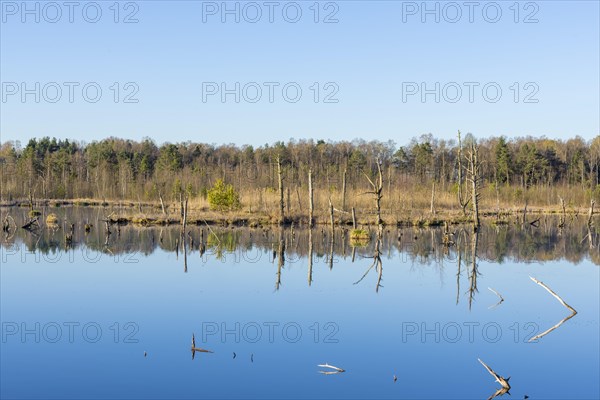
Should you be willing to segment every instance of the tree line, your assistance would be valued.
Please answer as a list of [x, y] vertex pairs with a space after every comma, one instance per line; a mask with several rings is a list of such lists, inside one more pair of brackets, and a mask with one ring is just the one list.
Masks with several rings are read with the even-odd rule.
[[357, 193], [370, 190], [370, 178], [375, 179], [380, 171], [384, 179], [383, 191], [391, 202], [394, 190], [415, 193], [417, 187], [453, 195], [464, 186], [466, 193], [468, 163], [464, 159], [465, 149], [475, 146], [479, 154], [478, 179], [482, 188], [511, 188], [510, 193], [524, 193], [537, 188], [562, 187], [569, 191], [578, 191], [589, 198], [600, 194], [600, 135], [588, 141], [580, 137], [563, 140], [531, 137], [507, 138], [503, 136], [477, 139], [471, 134], [464, 135], [461, 140], [438, 139], [429, 133], [413, 139], [402, 147], [391, 141], [354, 141], [293, 140], [260, 146], [226, 144], [222, 145], [188, 142], [157, 144], [149, 137], [140, 141], [112, 138], [86, 143], [50, 138], [30, 139], [24, 148], [20, 142], [4, 142], [0, 148], [1, 185], [0, 196], [2, 201], [25, 199], [90, 199], [145, 201], [177, 201], [183, 191], [193, 198], [204, 198], [218, 178], [232, 185], [242, 194], [249, 190], [278, 191], [280, 170], [288, 192], [287, 196], [307, 187], [309, 170], [316, 190], [337, 196], [343, 191], [344, 201], [346, 191]]

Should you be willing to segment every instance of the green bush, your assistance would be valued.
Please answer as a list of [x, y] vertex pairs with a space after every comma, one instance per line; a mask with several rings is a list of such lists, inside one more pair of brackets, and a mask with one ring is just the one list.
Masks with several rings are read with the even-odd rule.
[[211, 209], [220, 211], [235, 210], [241, 207], [239, 196], [232, 185], [226, 184], [222, 179], [218, 179], [215, 183], [212, 188], [208, 190], [207, 195], [208, 201]]

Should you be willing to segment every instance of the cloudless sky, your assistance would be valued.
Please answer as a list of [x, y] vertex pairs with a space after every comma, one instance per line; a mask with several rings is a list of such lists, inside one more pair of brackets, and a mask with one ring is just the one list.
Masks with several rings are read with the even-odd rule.
[[[234, 14], [222, 14], [223, 2], [179, 1], [147, 1], [125, 2], [97, 1], [102, 14], [97, 23], [86, 22], [96, 17], [96, 7], [80, 1], [73, 10], [73, 22], [69, 22], [69, 8], [59, 1], [60, 18], [56, 7], [45, 2], [1, 2], [0, 71], [2, 86], [0, 140], [27, 140], [31, 137], [50, 136], [88, 141], [114, 136], [135, 139], [151, 136], [157, 143], [187, 141], [260, 145], [280, 140], [308, 138], [329, 140], [376, 139], [405, 144], [411, 137], [429, 133], [441, 138], [454, 138], [457, 129], [483, 137], [491, 135], [595, 138], [600, 133], [599, 1], [476, 2], [470, 23], [470, 8], [463, 2], [338, 1], [334, 2], [273, 2], [273, 23], [269, 22], [269, 6], [263, 2], [228, 2], [225, 7], [239, 10], [239, 24]], [[240, 82], [239, 104], [233, 93], [221, 99], [221, 83], [231, 90]], [[88, 99], [95, 97], [95, 85], [103, 91], [95, 104], [83, 98], [82, 89], [89, 82]], [[21, 97], [24, 86], [35, 91], [36, 81], [40, 84], [38, 104], [34, 93]], [[439, 23], [434, 14], [423, 14], [423, 8], [439, 9]], [[69, 102], [69, 88], [63, 82], [74, 82], [73, 102]], [[24, 4], [29, 9], [39, 8], [39, 16], [23, 13]], [[422, 83], [433, 92], [421, 98]], [[266, 82], [274, 82], [272, 103]], [[472, 103], [466, 82], [474, 82]], [[300, 87], [302, 94], [294, 104], [295, 87]], [[297, 8], [303, 12], [296, 23], [285, 21], [295, 19]], [[257, 87], [261, 88], [262, 96], [253, 104]], [[435, 82], [439, 82], [439, 103], [435, 98]], [[283, 87], [290, 82], [287, 93], [289, 101], [284, 98]], [[459, 87], [463, 96], [453, 103]], [[497, 87], [503, 92], [495, 103]], [[220, 92], [207, 95], [209, 87]], [[135, 23], [123, 23], [128, 16]], [[263, 16], [257, 18], [257, 5]], [[320, 11], [315, 24], [315, 9]], [[63, 91], [58, 97], [56, 85]]]

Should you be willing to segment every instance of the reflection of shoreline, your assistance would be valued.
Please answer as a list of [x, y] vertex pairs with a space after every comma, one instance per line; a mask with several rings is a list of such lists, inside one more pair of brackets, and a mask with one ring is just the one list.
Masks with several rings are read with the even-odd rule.
[[[122, 226], [119, 234], [113, 233], [107, 242], [103, 226], [94, 216], [85, 217], [79, 214], [76, 220], [91, 221], [94, 225], [90, 233], [85, 233], [83, 223], [76, 224], [72, 243], [66, 247], [64, 229], [51, 230], [42, 228], [34, 235], [20, 228], [8, 235], [3, 236], [1, 244], [4, 260], [16, 259], [20, 261], [24, 254], [32, 252], [50, 255], [49, 259], [56, 257], [55, 253], [85, 253], [87, 258], [96, 259], [93, 251], [112, 256], [128, 254], [147, 256], [158, 250], [176, 253], [180, 234], [179, 227], [150, 227], [139, 229], [133, 226]], [[477, 256], [480, 260], [499, 263], [507, 261], [526, 262], [540, 262], [565, 259], [575, 263], [588, 259], [600, 266], [600, 252], [598, 248], [598, 232], [589, 231], [584, 220], [559, 230], [554, 220], [543, 224], [540, 228], [521, 229], [515, 226], [501, 227], [484, 224], [478, 233]], [[202, 252], [202, 259], [216, 258], [251, 263], [269, 259], [273, 245], [279, 242], [278, 229], [264, 228], [211, 228], [212, 232], [205, 227], [191, 226], [186, 230], [192, 240], [186, 251], [190, 254]], [[382, 255], [400, 257], [402, 262], [456, 262], [459, 257], [459, 252], [456, 246], [446, 249], [443, 245], [443, 230], [436, 228], [390, 228], [384, 228], [380, 250]], [[285, 249], [286, 263], [305, 262], [311, 251], [315, 262], [336, 262], [335, 258], [349, 258], [347, 228], [335, 228], [335, 240], [331, 240], [329, 229], [316, 228], [312, 230], [296, 228], [283, 230], [283, 238], [286, 243]], [[373, 257], [376, 241], [372, 241], [367, 246], [353, 249], [356, 257]], [[451, 227], [461, 238], [470, 241], [472, 233], [462, 225]], [[309, 246], [309, 235], [314, 243]], [[328, 256], [333, 252], [334, 257]]]

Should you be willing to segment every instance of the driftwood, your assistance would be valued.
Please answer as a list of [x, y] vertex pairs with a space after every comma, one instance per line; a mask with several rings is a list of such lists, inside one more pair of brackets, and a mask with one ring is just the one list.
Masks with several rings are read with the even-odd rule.
[[511, 387], [509, 383], [510, 377], [506, 378], [501, 376], [494, 371], [480, 359], [477, 359], [495, 379], [496, 382], [500, 383], [501, 387], [493, 394], [487, 399], [490, 400], [496, 397], [501, 396], [508, 393], [510, 396], [510, 392]]
[[491, 309], [496, 307], [501, 304], [504, 300], [504, 298], [495, 290], [490, 287], [487, 288], [498, 296], [500, 300], [496, 304], [489, 307], [487, 308]]
[[196, 347], [195, 336], [193, 333], [192, 338], [191, 348], [192, 356], [192, 360], [194, 359], [195, 355], [196, 352], [209, 353], [213, 353], [213, 351], [208, 350]]
[[326, 374], [326, 375], [330, 374], [334, 374], [341, 373], [345, 372], [345, 370], [341, 368], [331, 365], [327, 364], [329, 363], [325, 363], [323, 364], [319, 364], [318, 367], [323, 368], [328, 368], [334, 370], [332, 371], [319, 371], [319, 373]]
[[555, 325], [543, 332], [531, 338], [528, 342], [531, 342], [541, 338], [559, 327], [564, 323], [570, 319], [577, 315], [577, 311], [569, 305], [558, 295], [542, 282], [530, 276], [530, 279], [545, 289], [554, 297], [565, 307], [571, 311], [571, 314], [564, 318]]

